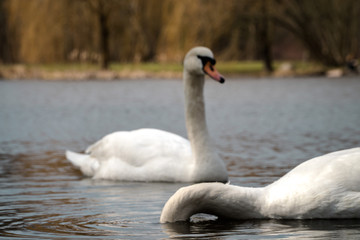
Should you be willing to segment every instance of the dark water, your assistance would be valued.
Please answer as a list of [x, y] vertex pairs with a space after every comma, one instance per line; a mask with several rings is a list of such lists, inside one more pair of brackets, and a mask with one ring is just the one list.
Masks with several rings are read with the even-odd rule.
[[[88, 238], [103, 239], [164, 239], [168, 238], [207, 239], [255, 239], [308, 238], [326, 239], [333, 238], [360, 239], [360, 220], [345, 220], [281, 221], [277, 220], [228, 222], [212, 221], [189, 223], [159, 224], [159, 218], [162, 207], [166, 201], [178, 188], [188, 184], [140, 183], [128, 183], [108, 181], [96, 181], [85, 178], [66, 161], [63, 154], [65, 149], [79, 151], [106, 134], [118, 130], [129, 130], [144, 127], [158, 128], [186, 136], [183, 109], [182, 82], [177, 80], [125, 80], [113, 82], [102, 82], [98, 81], [78, 82], [0, 81], [0, 239], [65, 239]], [[360, 146], [360, 79], [350, 78], [337, 79], [307, 78], [303, 79], [230, 79], [223, 86], [208, 80], [205, 93], [209, 130], [228, 168], [232, 185], [262, 186], [270, 183], [304, 160], [332, 151]]]

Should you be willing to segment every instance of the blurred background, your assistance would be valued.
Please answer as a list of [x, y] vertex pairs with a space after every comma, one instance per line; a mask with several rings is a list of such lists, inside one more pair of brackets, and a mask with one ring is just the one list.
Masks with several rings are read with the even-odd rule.
[[163, 205], [173, 193], [185, 184], [122, 182], [94, 180], [86, 178], [65, 159], [65, 150], [81, 151], [105, 135], [115, 131], [136, 129], [145, 127], [162, 129], [186, 137], [183, 89], [181, 78], [183, 57], [188, 50], [196, 45], [203, 45], [212, 49], [217, 60], [216, 68], [226, 77], [226, 84], [220, 85], [213, 81], [206, 82], [205, 95], [208, 127], [215, 145], [229, 172], [231, 184], [252, 187], [261, 187], [271, 183], [305, 160], [334, 151], [360, 146], [360, 83], [359, 79], [360, 37], [360, 1], [351, 0], [0, 0], [0, 239], [255, 239], [360, 239], [360, 220], [345, 220], [285, 221], [281, 220], [214, 222], [165, 225], [158, 224]]
[[273, 72], [277, 61], [291, 61], [295, 64], [311, 61], [324, 68], [343, 67], [357, 71], [357, 60], [360, 56], [360, 2], [351, 0], [319, 0], [315, 1], [285, 0], [200, 0], [196, 1], [190, 0], [176, 1], [170, 0], [38, 0], [0, 0], [0, 64], [23, 63], [28, 64], [81, 63], [95, 64], [103, 69], [108, 69], [111, 63], [146, 63], [150, 62], [179, 64], [186, 52], [195, 45], [204, 45], [212, 49], [220, 61], [254, 61], [258, 63], [261, 70], [268, 73]]

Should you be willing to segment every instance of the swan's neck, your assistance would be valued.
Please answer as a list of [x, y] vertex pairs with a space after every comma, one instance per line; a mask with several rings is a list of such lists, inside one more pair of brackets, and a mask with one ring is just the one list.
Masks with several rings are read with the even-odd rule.
[[186, 125], [187, 129], [188, 137], [191, 143], [192, 148], [196, 156], [197, 160], [204, 151], [211, 148], [211, 144], [207, 128], [206, 122], [204, 101], [203, 94], [204, 80], [204, 76], [199, 75], [199, 76], [188, 74], [185, 70], [185, 105]]
[[159, 221], [163, 223], [168, 222], [185, 221], [189, 220], [192, 215], [199, 213], [213, 214], [219, 217], [237, 219], [262, 218], [261, 209], [261, 202], [263, 188], [249, 188], [226, 185], [219, 183], [202, 183], [183, 188], [177, 191], [168, 201], [164, 207]]
[[[227, 181], [227, 176], [226, 169], [223, 163], [219, 158], [215, 150], [213, 143], [211, 142], [207, 128], [205, 113], [205, 109], [203, 93], [204, 83], [205, 78], [204, 75], [193, 75], [184, 70], [185, 92], [185, 106], [186, 124], [189, 141], [190, 141], [192, 150], [194, 165], [194, 172], [190, 174], [197, 178], [194, 180], [198, 182], [205, 181], [211, 181], [215, 179], [220, 182], [219, 175], [224, 176], [222, 181]], [[211, 166], [212, 168], [207, 171], [203, 168]], [[197, 173], [196, 169], [203, 169]], [[205, 172], [204, 176], [200, 175]], [[212, 175], [209, 171], [214, 173]]]

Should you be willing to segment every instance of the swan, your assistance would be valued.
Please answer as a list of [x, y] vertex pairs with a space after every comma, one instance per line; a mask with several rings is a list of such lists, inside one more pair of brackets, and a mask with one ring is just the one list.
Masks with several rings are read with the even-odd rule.
[[163, 223], [189, 220], [192, 215], [198, 213], [206, 213], [215, 215], [220, 218], [237, 219], [319, 219], [342, 218], [360, 218], [360, 147], [334, 152], [305, 161], [296, 167], [278, 180], [267, 186], [255, 188], [237, 186], [219, 183], [201, 183], [179, 189], [166, 203], [161, 213], [160, 222]]
[[217, 154], [209, 136], [206, 123], [203, 95], [203, 87], [206, 74], [220, 83], [224, 83], [225, 79], [214, 67], [216, 62], [211, 50], [205, 47], [195, 47], [188, 52], [184, 59], [183, 80], [184, 84], [186, 127], [189, 140], [169, 132], [156, 129], [140, 129], [132, 131], [121, 131], [109, 134], [86, 149], [85, 154], [76, 153], [71, 151], [66, 151], [66, 158], [85, 175], [97, 179], [105, 179], [125, 181], [166, 182], [207, 182], [212, 181], [227, 182], [228, 174], [224, 163]]

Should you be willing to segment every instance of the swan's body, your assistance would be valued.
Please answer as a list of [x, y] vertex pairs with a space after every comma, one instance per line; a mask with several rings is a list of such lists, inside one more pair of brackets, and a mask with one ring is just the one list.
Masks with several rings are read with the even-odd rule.
[[335, 218], [360, 218], [360, 147], [327, 154], [307, 161], [299, 165], [277, 181], [265, 187], [259, 188], [252, 188], [235, 186], [218, 183], [202, 183], [179, 189], [166, 203], [161, 214], [160, 222], [186, 221], [195, 213], [210, 213], [224, 218], [239, 219], [262, 219], [271, 218], [294, 219]]
[[184, 81], [186, 124], [189, 141], [175, 134], [155, 129], [143, 129], [127, 132], [123, 131], [110, 134], [86, 149], [85, 154], [80, 154], [68, 151], [66, 153], [67, 158], [86, 175], [94, 178], [109, 179], [125, 181], [154, 181], [177, 182], [201, 182], [216, 181], [227, 182], [228, 176], [225, 165], [215, 151], [207, 130], [203, 97], [203, 89], [205, 77], [205, 73], [214, 79], [222, 83], [224, 79], [214, 68], [215, 63], [212, 52], [204, 47], [196, 47], [188, 52], [184, 60]]

